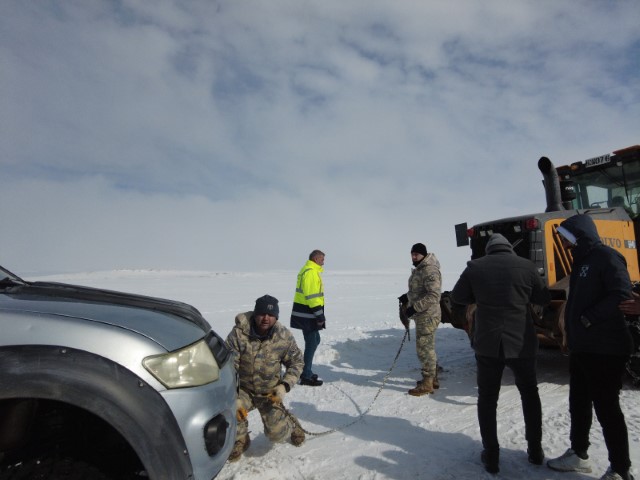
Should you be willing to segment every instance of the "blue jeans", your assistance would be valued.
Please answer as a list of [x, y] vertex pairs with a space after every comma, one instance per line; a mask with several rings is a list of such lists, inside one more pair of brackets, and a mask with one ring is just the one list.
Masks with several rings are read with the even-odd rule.
[[311, 331], [303, 330], [303, 334], [305, 342], [304, 357], [304, 368], [301, 377], [306, 379], [310, 379], [313, 374], [312, 370], [313, 358], [316, 350], [320, 342], [320, 335], [319, 331], [315, 330]]

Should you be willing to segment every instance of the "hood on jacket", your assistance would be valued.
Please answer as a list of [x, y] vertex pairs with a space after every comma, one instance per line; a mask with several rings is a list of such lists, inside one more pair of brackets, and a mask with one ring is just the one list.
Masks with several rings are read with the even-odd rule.
[[593, 220], [590, 216], [583, 214], [577, 214], [567, 219], [559, 225], [575, 236], [578, 248], [582, 251], [586, 251], [601, 243], [599, 235], [595, 224]]
[[494, 253], [500, 251], [506, 251], [513, 252], [512, 246], [508, 240], [502, 235], [498, 233], [491, 234], [491, 236], [485, 247], [485, 253], [488, 254]]

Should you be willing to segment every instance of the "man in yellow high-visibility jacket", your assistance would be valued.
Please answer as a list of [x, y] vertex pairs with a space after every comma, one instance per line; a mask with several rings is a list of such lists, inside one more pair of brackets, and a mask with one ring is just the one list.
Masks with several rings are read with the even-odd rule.
[[300, 380], [300, 385], [319, 386], [324, 384], [312, 370], [313, 358], [320, 341], [320, 330], [325, 328], [324, 299], [324, 293], [321, 275], [323, 269], [325, 254], [319, 250], [313, 250], [309, 256], [309, 259], [298, 273], [291, 317], [290, 326], [302, 330], [305, 342], [304, 357], [304, 368]]

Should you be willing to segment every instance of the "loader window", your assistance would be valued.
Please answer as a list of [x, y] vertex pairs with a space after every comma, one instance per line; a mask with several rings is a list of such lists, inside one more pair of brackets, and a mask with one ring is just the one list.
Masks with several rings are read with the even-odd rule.
[[607, 189], [591, 185], [579, 185], [579, 191], [578, 198], [583, 201], [584, 205], [580, 208], [602, 208], [608, 206], [607, 193]]
[[621, 165], [612, 162], [607, 164], [589, 168], [584, 168], [580, 171], [572, 175], [571, 179], [574, 183], [576, 188], [576, 198], [573, 202], [573, 207], [582, 209], [593, 208], [609, 208], [619, 206], [623, 207], [632, 218], [636, 217], [640, 211], [640, 162], [632, 162]]

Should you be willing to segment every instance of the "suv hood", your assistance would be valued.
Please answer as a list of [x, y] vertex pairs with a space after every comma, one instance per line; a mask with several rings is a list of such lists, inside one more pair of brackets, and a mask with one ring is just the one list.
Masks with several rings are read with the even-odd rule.
[[0, 287], [0, 309], [16, 311], [25, 311], [43, 314], [58, 315], [104, 323], [136, 332], [151, 339], [169, 351], [177, 349], [200, 339], [212, 329], [197, 309], [187, 304], [175, 301], [113, 291], [53, 282], [29, 282], [21, 280], [20, 282], [3, 283]]

